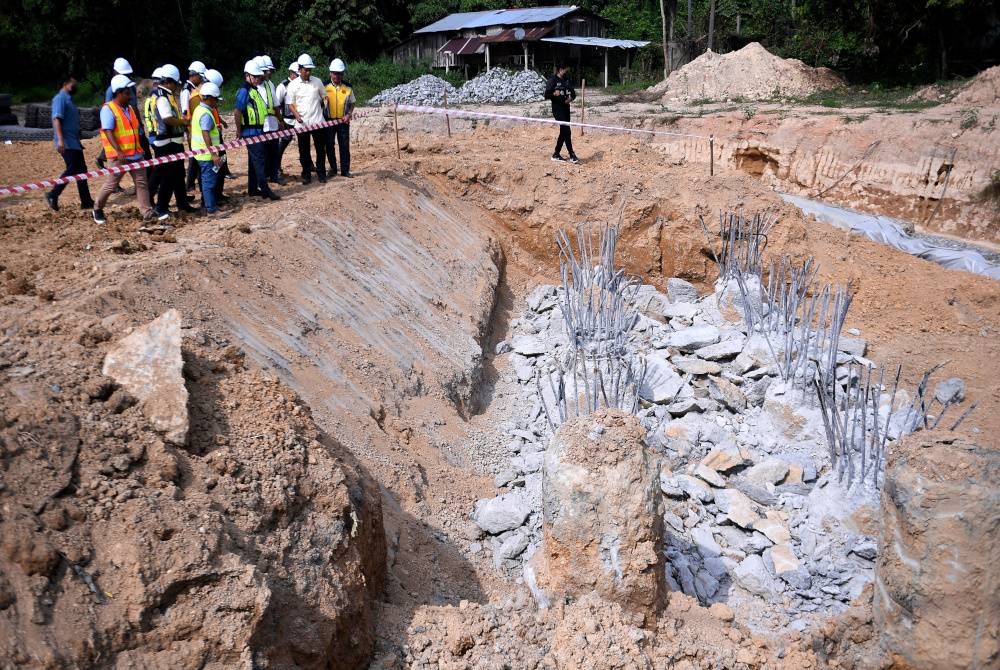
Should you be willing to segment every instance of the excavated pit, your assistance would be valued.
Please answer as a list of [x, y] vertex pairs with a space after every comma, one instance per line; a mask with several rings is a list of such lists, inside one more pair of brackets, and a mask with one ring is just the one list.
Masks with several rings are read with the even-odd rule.
[[[372, 667], [581, 667], [641, 667], [705, 661], [729, 666], [806, 668], [834, 658], [847, 665], [884, 659], [871, 618], [872, 567], [858, 580], [834, 567], [824, 578], [838, 593], [812, 617], [793, 616], [800, 606], [779, 596], [761, 552], [738, 550], [760, 558], [760, 580], [745, 570], [715, 575], [719, 590], [686, 595], [681, 563], [696, 577], [717, 544], [725, 557], [733, 522], [714, 517], [738, 513], [731, 507], [710, 512], [721, 536], [700, 536], [704, 544], [675, 542], [665, 553], [672, 590], [656, 622], [645, 627], [630, 610], [587, 596], [540, 611], [516, 567], [518, 540], [484, 534], [471, 517], [478, 501], [536, 486], [529, 478], [543, 437], [528, 424], [541, 416], [525, 395], [512, 355], [495, 353], [498, 343], [542, 334], [540, 286], [559, 283], [554, 234], [584, 222], [620, 225], [619, 263], [661, 293], [672, 276], [688, 279], [707, 308], [717, 272], [697, 215], [712, 223], [717, 211], [741, 206], [770, 211], [780, 219], [767, 253], [819, 258], [824, 281], [856, 282], [855, 304], [847, 324], [868, 341], [868, 356], [888, 365], [907, 362], [906, 382], [914, 386], [923, 370], [946, 356], [953, 359], [947, 373], [964, 378], [969, 396], [983, 399], [965, 429], [981, 446], [996, 429], [994, 370], [981, 363], [998, 357], [997, 291], [989, 280], [951, 272], [806, 220], [747, 174], [703, 175], [684, 167], [650, 163], [645, 141], [590, 137], [591, 163], [574, 172], [540, 157], [509, 166], [494, 156], [513, 156], [508, 129], [482, 127], [444, 143], [437, 132], [411, 132], [403, 162], [395, 162], [388, 135], [372, 130], [355, 179], [315, 190], [299, 190], [274, 207], [247, 207], [221, 228], [195, 222], [178, 230], [177, 240], [121, 256], [102, 243], [81, 253], [93, 233], [72, 228], [50, 233], [51, 222], [14, 207], [5, 211], [8, 279], [0, 353], [8, 380], [20, 374], [42, 389], [41, 375], [75, 390], [60, 374], [89, 383], [101, 378], [93, 362], [112, 342], [171, 307], [182, 313], [190, 385], [206, 384], [199, 395], [197, 452], [220, 451], [217, 439], [240, 441], [239, 459], [254, 461], [257, 436], [296, 410], [277, 395], [300, 396], [332, 455], [341, 447], [359, 487], [380, 491], [385, 540], [385, 588], [368, 590], [374, 645]], [[795, 544], [800, 560], [837, 549], [838, 559], [868, 565], [866, 539], [879, 535], [877, 497], [870, 490], [843, 504], [846, 495], [816, 458], [816, 477], [802, 482], [817, 491], [815, 531], [840, 533], [835, 544]], [[207, 649], [175, 619], [151, 610], [142, 616], [143, 644], [176, 649], [155, 658], [164, 665], [191, 658], [230, 664], [241, 651]], [[247, 636], [248, 650], [266, 646], [283, 662], [336, 667], [329, 654], [344, 653], [317, 636], [287, 644], [262, 633]], [[670, 439], [689, 448], [658, 451], [675, 477], [726, 440], [704, 425], [683, 436], [681, 420]], [[30, 624], [32, 613], [11, 619], [30, 580], [0, 583], [0, 614], [10, 631], [60, 625], [58, 618]], [[86, 540], [71, 538], [43, 508], [16, 521], [64, 553]], [[770, 420], [753, 428], [792, 441], [805, 423], [771, 394]], [[682, 539], [691, 496], [669, 481], [668, 533]], [[93, 489], [102, 514], [122, 520], [121, 477], [111, 475], [112, 485]], [[293, 609], [290, 591], [271, 608], [248, 601], [237, 605], [271, 624]], [[15, 546], [0, 557], [5, 573], [34, 568], [31, 552]], [[179, 481], [201, 487], [210, 476], [250, 487], [219, 463], [223, 473], [178, 474]], [[198, 577], [171, 592], [187, 608], [205, 595]], [[72, 569], [41, 561], [49, 598]], [[258, 394], [284, 409], [268, 413], [242, 395], [259, 382], [269, 389]], [[38, 337], [64, 338], [64, 350], [38, 354]], [[238, 377], [219, 393], [209, 381], [229, 369]], [[51, 259], [25, 243], [32, 233], [43, 235]], [[370, 565], [381, 561], [376, 541], [356, 561]], [[68, 597], [94, 607], [82, 580]], [[527, 131], [516, 141], [548, 143], [548, 133]], [[270, 372], [263, 382], [243, 381], [244, 368]], [[142, 651], [107, 647], [120, 664]], [[752, 502], [764, 529], [769, 503]], [[99, 389], [87, 402], [118, 403]], [[35, 664], [27, 651], [15, 658], [15, 668]], [[87, 418], [95, 444], [105, 428]], [[7, 398], [5, 420], [22, 420]], [[263, 524], [261, 536], [281, 535], [278, 526]], [[341, 530], [350, 536], [353, 523], [336, 514]], [[39, 651], [55, 638], [31, 635]], [[214, 569], [224, 583], [238, 572]], [[70, 529], [85, 525], [66, 510]], [[363, 637], [347, 645], [354, 652], [368, 643]], [[170, 527], [159, 541], [182, 537]], [[99, 325], [108, 335], [84, 338]], [[718, 429], [743, 435], [733, 422]], [[114, 532], [129, 533], [127, 519]], [[322, 533], [309, 541], [322, 548]]]

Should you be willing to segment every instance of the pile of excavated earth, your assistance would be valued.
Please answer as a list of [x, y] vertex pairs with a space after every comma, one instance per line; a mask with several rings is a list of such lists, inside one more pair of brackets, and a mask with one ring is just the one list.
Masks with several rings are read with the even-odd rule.
[[664, 104], [697, 100], [720, 101], [744, 100], [749, 101], [789, 98], [804, 98], [814, 93], [844, 86], [846, 80], [828, 68], [813, 68], [796, 59], [783, 59], [771, 53], [759, 43], [753, 42], [739, 50], [721, 55], [708, 51], [670, 74], [665, 81], [648, 90], [661, 96]]
[[[376, 110], [352, 124], [355, 178], [283, 187], [277, 204], [245, 197], [246, 153], [232, 151], [229, 217], [217, 221], [180, 213], [164, 235], [141, 235], [132, 193], [112, 196], [108, 225], [95, 227], [67, 190], [53, 213], [37, 191], [0, 200], [0, 664], [4, 668], [667, 668], [993, 668], [1000, 658], [997, 410], [1000, 313], [995, 281], [935, 265], [811, 220], [772, 191], [769, 182], [720, 157], [714, 177], [696, 155], [679, 156], [667, 139], [589, 133], [577, 143], [583, 166], [552, 164], [549, 128], [455, 123], [449, 139], [437, 117], [401, 116], [401, 159], [389, 115]], [[773, 343], [747, 325], [743, 292], [718, 279], [719, 238], [706, 236], [699, 217], [742, 208], [765, 211], [779, 221], [767, 236], [767, 258], [817, 259], [819, 281], [851, 286], [853, 301], [835, 356], [837, 394], [860, 387], [853, 371], [871, 362], [905, 369], [894, 404], [888, 383], [874, 391], [872, 410], [891, 431], [875, 477], [846, 474], [832, 454], [817, 397], [783, 376]], [[619, 232], [617, 264], [637, 282], [620, 337], [636, 365], [623, 401], [581, 412], [565, 369], [574, 349], [556, 239], [584, 222], [589, 231], [615, 224]], [[62, 171], [58, 153], [19, 142], [0, 146], [0, 183], [21, 183]], [[892, 418], [919, 406], [927, 428]], [[949, 360], [917, 393], [924, 370]], [[285, 154], [285, 172], [297, 170], [294, 154]]]
[[445, 102], [457, 104], [492, 104], [536, 102], [542, 100], [546, 82], [542, 76], [531, 70], [512, 71], [502, 68], [493, 68], [464, 83], [459, 89], [446, 81], [432, 75], [423, 75], [411, 81], [380, 92], [369, 101], [372, 105], [399, 104], [424, 105], [439, 105]]

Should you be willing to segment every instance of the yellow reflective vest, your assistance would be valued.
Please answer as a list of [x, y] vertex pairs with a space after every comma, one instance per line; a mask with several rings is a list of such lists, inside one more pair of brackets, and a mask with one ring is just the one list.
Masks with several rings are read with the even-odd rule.
[[[200, 104], [194, 110], [191, 121], [191, 149], [194, 151], [221, 144], [221, 133], [218, 124], [215, 120], [215, 116], [211, 107], [205, 104]], [[211, 145], [207, 145], [204, 140], [203, 131], [201, 127], [201, 118], [207, 115], [213, 119], [213, 127], [209, 132]], [[213, 153], [205, 153], [194, 156], [197, 160], [210, 163], [213, 159]]]

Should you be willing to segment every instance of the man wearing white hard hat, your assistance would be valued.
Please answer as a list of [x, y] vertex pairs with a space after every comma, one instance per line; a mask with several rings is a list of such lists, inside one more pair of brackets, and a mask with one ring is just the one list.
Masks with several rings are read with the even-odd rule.
[[[271, 80], [275, 68], [269, 55], [263, 55], [256, 58], [263, 73], [263, 79], [258, 88], [267, 105], [268, 113], [265, 120], [263, 129], [265, 133], [272, 133], [278, 131], [282, 126], [276, 98], [276, 89], [274, 84]], [[279, 140], [275, 138], [265, 142], [265, 165], [267, 179], [271, 182], [283, 184], [284, 180], [279, 173]]]
[[[323, 82], [311, 74], [316, 65], [308, 54], [302, 54], [298, 60], [299, 70], [299, 78], [290, 83], [288, 90], [288, 101], [297, 126], [308, 126], [325, 122], [326, 98]], [[311, 175], [314, 170], [320, 183], [326, 183], [326, 128], [320, 128], [298, 134], [299, 159], [302, 171], [302, 182], [308, 185], [311, 181]], [[316, 161], [314, 165], [310, 152], [310, 139], [312, 139], [316, 153]]]
[[[155, 157], [168, 157], [184, 152], [185, 135], [190, 123], [183, 117], [176, 95], [181, 87], [180, 72], [177, 67], [171, 64], [161, 66], [161, 81], [155, 92], [157, 99], [154, 110], [157, 127], [157, 138], [153, 145]], [[179, 211], [192, 212], [196, 210], [189, 202], [185, 187], [184, 164], [182, 160], [175, 160], [155, 166], [154, 171], [159, 173], [156, 197], [156, 211], [161, 214], [167, 213], [171, 197], [175, 197], [175, 203]]]
[[[199, 87], [204, 83], [207, 69], [203, 62], [196, 60], [189, 65], [187, 79], [184, 83], [180, 92], [179, 101], [182, 115], [186, 120], [191, 121], [193, 110], [199, 105]], [[191, 191], [200, 175], [200, 170], [194, 158], [189, 158], [187, 167], [186, 190]]]
[[328, 100], [329, 119], [338, 121], [337, 125], [329, 128], [328, 139], [327, 155], [331, 168], [331, 176], [337, 172], [337, 162], [335, 148], [335, 142], [339, 146], [340, 158], [340, 172], [342, 176], [350, 177], [350, 122], [355, 104], [355, 97], [352, 87], [342, 80], [346, 67], [343, 61], [339, 58], [334, 58], [330, 65], [330, 82], [325, 89]]
[[[210, 82], [201, 85], [199, 103], [192, 113], [191, 140], [191, 151], [207, 149], [221, 145], [221, 130], [215, 115], [215, 109], [221, 97], [221, 92], [218, 86]], [[220, 183], [224, 178], [222, 174], [223, 156], [218, 153], [203, 153], [195, 156], [201, 175], [201, 187], [203, 204], [208, 214], [213, 215], [218, 212], [217, 194], [221, 189]]]
[[[110, 167], [125, 166], [143, 159], [142, 148], [139, 140], [141, 121], [129, 102], [130, 95], [129, 86], [130, 81], [127, 75], [116, 75], [112, 79], [113, 97], [101, 108], [101, 138]], [[130, 171], [135, 184], [137, 202], [144, 221], [163, 220], [167, 217], [157, 215], [150, 205], [145, 170], [140, 169]], [[96, 224], [103, 224], [107, 222], [103, 208], [112, 194], [118, 187], [125, 173], [117, 173], [108, 176], [99, 193], [94, 204], [93, 217]]]
[[[206, 73], [206, 79], [217, 86], [221, 91], [224, 81], [222, 74], [218, 70], [212, 69], [208, 69]], [[225, 140], [223, 130], [228, 128], [228, 123], [219, 115], [218, 106], [213, 108], [213, 113], [217, 123], [220, 128], [220, 135], [223, 141]], [[217, 202], [224, 203], [230, 199], [222, 193], [223, 180], [221, 178], [218, 183], [217, 192]], [[222, 169], [220, 173], [221, 177], [233, 177], [228, 165], [228, 161], [224, 160]], [[227, 152], [223, 151], [220, 153], [224, 158]]]
[[[288, 97], [287, 93], [289, 85], [298, 78], [298, 64], [295, 62], [289, 65], [288, 72], [288, 76], [276, 87], [275, 98], [275, 102], [279, 108], [279, 112], [286, 127], [293, 127], [295, 123], [295, 119], [288, 103]], [[287, 136], [279, 139], [279, 151], [278, 162], [280, 173], [283, 155], [288, 146], [293, 140], [293, 136]]]
[[[133, 73], [133, 68], [127, 59], [120, 57], [114, 61], [112, 77], [119, 75], [126, 75], [130, 80]], [[131, 90], [131, 96], [130, 103], [137, 112], [139, 108], [136, 89], [133, 82]], [[103, 149], [97, 157], [96, 161], [99, 167], [105, 168], [105, 157]], [[111, 85], [106, 89], [105, 100], [106, 103], [112, 100], [114, 93]], [[148, 144], [144, 144], [144, 148], [148, 151]]]
[[[264, 120], [268, 113], [266, 102], [259, 92], [258, 87], [263, 78], [263, 71], [255, 60], [248, 60], [244, 67], [244, 83], [236, 95], [234, 119], [239, 138], [254, 138], [263, 135]], [[271, 189], [267, 182], [266, 167], [266, 150], [263, 143], [247, 144], [248, 162], [248, 194], [275, 200], [281, 199]]]

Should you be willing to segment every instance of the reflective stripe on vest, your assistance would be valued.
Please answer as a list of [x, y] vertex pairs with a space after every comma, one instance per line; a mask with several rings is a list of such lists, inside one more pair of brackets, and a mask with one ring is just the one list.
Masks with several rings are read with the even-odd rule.
[[155, 139], [157, 132], [157, 125], [155, 108], [157, 97], [153, 92], [145, 99], [143, 108], [144, 112], [144, 127], [150, 139]]
[[[122, 158], [126, 159], [141, 153], [141, 148], [139, 138], [139, 123], [129, 107], [124, 109], [113, 101], [105, 104], [112, 112], [115, 118], [115, 128], [111, 132], [122, 154]], [[108, 138], [108, 131], [102, 129], [101, 138], [106, 157], [110, 159], [118, 159], [119, 155]]]
[[[158, 104], [154, 106], [156, 125], [156, 133], [158, 140], [162, 140], [170, 138], [179, 138], [184, 136], [184, 127], [167, 125], [160, 114]], [[180, 108], [178, 103], [174, 95], [162, 88], [156, 89], [156, 98], [166, 97], [175, 118], [182, 119]]]
[[331, 82], [325, 88], [329, 103], [330, 117], [336, 119], [342, 118], [345, 114], [347, 101], [353, 93], [352, 89], [342, 83], [338, 86], [334, 86]]
[[247, 127], [256, 128], [262, 128], [267, 112], [266, 103], [255, 86], [248, 84], [244, 86], [248, 91], [249, 99], [249, 103], [243, 113], [243, 125]]
[[[203, 116], [208, 115], [215, 117], [212, 110], [209, 106], [201, 104], [195, 109], [192, 116], [191, 135], [191, 150], [203, 149], [208, 147], [204, 141], [203, 130], [200, 123]], [[212, 147], [221, 143], [221, 135], [217, 122], [209, 133]], [[209, 162], [213, 160], [213, 153], [195, 155], [195, 158], [200, 161]]]

